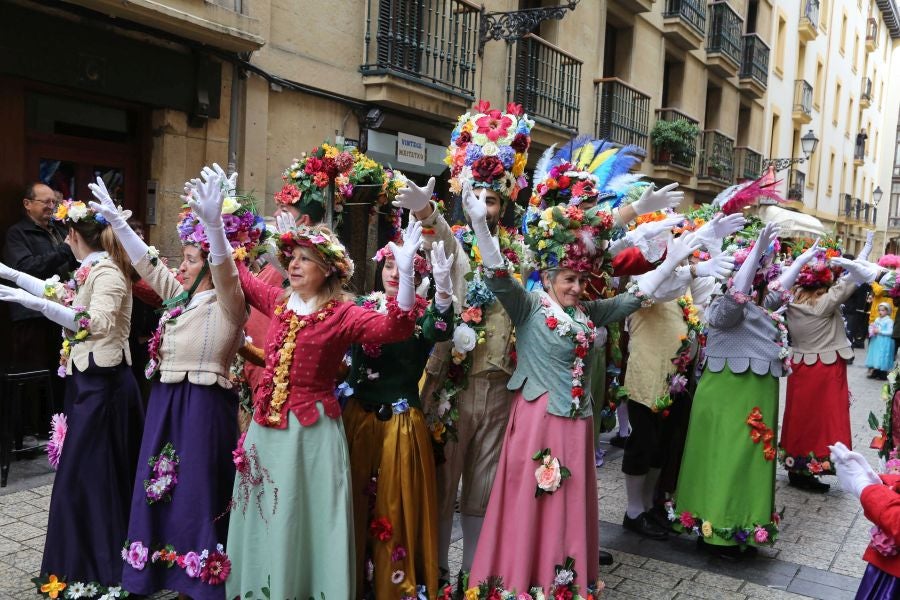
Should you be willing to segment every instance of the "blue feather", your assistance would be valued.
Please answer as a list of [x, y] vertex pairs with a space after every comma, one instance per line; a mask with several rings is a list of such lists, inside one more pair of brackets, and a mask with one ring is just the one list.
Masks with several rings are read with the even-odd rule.
[[574, 152], [582, 146], [592, 141], [591, 136], [585, 135], [579, 135], [561, 148], [554, 158], [553, 165], [557, 165], [563, 162], [573, 162], [572, 159]]
[[641, 157], [635, 152], [641, 148], [633, 145], [629, 145], [620, 149], [611, 160], [606, 162], [611, 164], [602, 164], [595, 174], [599, 180], [599, 185], [600, 189], [605, 189], [608, 183], [615, 177], [628, 173], [641, 161]]

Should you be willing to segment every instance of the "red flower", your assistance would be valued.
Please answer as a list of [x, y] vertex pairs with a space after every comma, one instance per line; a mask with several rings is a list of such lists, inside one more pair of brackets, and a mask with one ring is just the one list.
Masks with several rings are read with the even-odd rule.
[[583, 396], [584, 395], [584, 391], [582, 387], [578, 386], [573, 386], [571, 392], [572, 397], [575, 398], [579, 398]]
[[515, 152], [522, 153], [526, 152], [530, 146], [530, 139], [526, 134], [518, 133], [514, 138], [511, 145]]
[[325, 157], [322, 161], [322, 170], [327, 174], [329, 178], [334, 178], [338, 173], [338, 168], [334, 158], [329, 157]]
[[595, 196], [597, 192], [592, 181], [588, 180], [579, 180], [573, 187], [571, 192], [573, 197]]
[[493, 588], [490, 592], [488, 596], [487, 600], [501, 600], [501, 596], [500, 593], [497, 588]]
[[328, 185], [329, 179], [328, 175], [322, 171], [316, 173], [313, 177], [313, 181], [316, 186], [320, 188], [323, 188]]
[[552, 316], [548, 316], [546, 319], [546, 323], [547, 325], [550, 329], [554, 329], [557, 327], [558, 323], [558, 319]]
[[212, 553], [208, 556], [200, 573], [200, 579], [204, 582], [210, 585], [219, 585], [225, 582], [230, 573], [231, 566], [231, 562], [227, 555], [217, 551]]
[[314, 157], [309, 157], [304, 167], [305, 174], [313, 175], [322, 170], [322, 160], [318, 158]]
[[490, 109], [490, 102], [482, 99], [477, 103], [475, 104], [474, 109], [475, 113], [487, 113]]
[[506, 107], [506, 112], [514, 115], [518, 117], [524, 114], [524, 110], [521, 105], [513, 102], [509, 102]]
[[471, 323], [478, 324], [482, 321], [482, 309], [479, 307], [471, 307], [463, 311], [461, 315], [462, 320], [467, 323]]
[[385, 542], [391, 539], [392, 535], [392, 523], [385, 517], [379, 517], [371, 521], [369, 526], [370, 534], [381, 542]]
[[570, 177], [563, 175], [557, 179], [557, 182], [559, 189], [566, 189], [570, 186], [571, 181]]
[[823, 471], [823, 468], [820, 463], [816, 460], [811, 460], [808, 464], [808, 468], [811, 473], [817, 474]]
[[472, 140], [471, 133], [467, 131], [461, 132], [456, 141], [457, 147], [464, 147]]
[[573, 597], [573, 593], [568, 586], [558, 586], [554, 592], [553, 597], [554, 600], [572, 600], [574, 596]]
[[490, 111], [476, 120], [477, 132], [485, 135], [492, 141], [496, 142], [499, 138], [507, 135], [508, 129], [512, 124], [512, 119], [495, 109]]
[[583, 358], [587, 356], [588, 350], [585, 346], [581, 345], [577, 346], [576, 345], [575, 351], [576, 357], [577, 355], [579, 358]]
[[473, 177], [477, 181], [492, 183], [494, 179], [502, 176], [505, 170], [501, 161], [495, 156], [482, 156], [473, 163], [472, 168]]
[[295, 203], [301, 198], [301, 191], [291, 184], [285, 184], [280, 191], [274, 194], [274, 198], [277, 203], [286, 205]]

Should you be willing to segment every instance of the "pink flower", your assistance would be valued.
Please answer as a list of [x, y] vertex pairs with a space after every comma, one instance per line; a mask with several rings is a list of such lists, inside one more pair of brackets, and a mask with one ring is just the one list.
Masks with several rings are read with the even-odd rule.
[[438, 320], [434, 322], [434, 327], [438, 330], [442, 331], [446, 331], [448, 326], [446, 322], [442, 320]]
[[201, 571], [201, 560], [199, 555], [195, 551], [190, 551], [183, 556], [184, 560], [184, 568], [187, 575], [192, 578], [198, 578]]
[[490, 109], [490, 102], [483, 99], [476, 103], [473, 109], [476, 113], [487, 113]]
[[406, 549], [402, 546], [398, 546], [392, 551], [391, 558], [392, 562], [396, 562], [401, 561], [407, 557], [407, 553]]
[[130, 566], [137, 570], [142, 570], [146, 564], [149, 552], [147, 548], [139, 541], [135, 541], [130, 546], [126, 555], [126, 560]]
[[538, 488], [546, 492], [553, 492], [560, 488], [562, 477], [560, 465], [558, 459], [545, 456], [542, 464], [536, 469], [535, 474]]
[[248, 468], [248, 464], [244, 447], [244, 441], [246, 437], [246, 432], [243, 432], [240, 437], [236, 449], [232, 451], [233, 462], [237, 472], [242, 473]]
[[48, 459], [51, 466], [55, 469], [58, 467], [67, 431], [67, 421], [66, 417], [63, 413], [53, 414], [51, 421], [51, 435], [47, 445]]
[[483, 116], [476, 120], [477, 133], [484, 134], [492, 141], [496, 142], [499, 138], [507, 135], [508, 129], [512, 124], [512, 119], [504, 114], [499, 110], [495, 109], [489, 111]]
[[897, 555], [900, 550], [892, 537], [876, 526], [873, 526], [870, 531], [871, 537], [871, 546], [883, 556], [890, 557]]
[[757, 526], [754, 531], [754, 538], [757, 543], [765, 543], [769, 540], [769, 535], [768, 531], [764, 528]]
[[695, 521], [693, 516], [688, 512], [686, 511], [680, 514], [680, 522], [682, 526], [689, 529], [694, 527]]
[[227, 555], [221, 552], [217, 551], [211, 553], [207, 558], [200, 572], [200, 579], [204, 582], [210, 585], [219, 585], [225, 582], [230, 573], [231, 566], [231, 562]]

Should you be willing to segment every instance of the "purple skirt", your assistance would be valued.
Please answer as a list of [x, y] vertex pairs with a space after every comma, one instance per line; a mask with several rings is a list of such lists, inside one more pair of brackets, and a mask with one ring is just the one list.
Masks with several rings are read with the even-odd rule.
[[[148, 549], [146, 561], [119, 562], [125, 589], [132, 593], [148, 595], [162, 589], [174, 590], [196, 600], [225, 598], [225, 585], [206, 583], [197, 570], [187, 570], [176, 565], [169, 568], [165, 562], [152, 563], [153, 552], [168, 545], [178, 554], [215, 552], [218, 544], [224, 545], [227, 539], [229, 508], [235, 474], [232, 453], [238, 441], [237, 413], [238, 401], [236, 394], [217, 385], [199, 385], [184, 381], [172, 384], [156, 382], [150, 396], [136, 479], [134, 483], [127, 539], [130, 543], [139, 542]], [[168, 493], [169, 499], [162, 499], [149, 503], [145, 485], [159, 475], [149, 465], [150, 458], [159, 456], [166, 444], [170, 444], [177, 459], [177, 480]]]
[[46, 575], [54, 574], [64, 581], [97, 582], [105, 586], [118, 585], [121, 579], [121, 547], [127, 530], [129, 509], [143, 419], [139, 389], [129, 366], [124, 363], [114, 367], [98, 367], [92, 363], [84, 373], [75, 370], [66, 382], [65, 406], [68, 428], [53, 487], [41, 572]]
[[856, 595], [856, 600], [892, 600], [900, 598], [900, 579], [883, 571], [874, 565], [869, 563], [862, 579]]

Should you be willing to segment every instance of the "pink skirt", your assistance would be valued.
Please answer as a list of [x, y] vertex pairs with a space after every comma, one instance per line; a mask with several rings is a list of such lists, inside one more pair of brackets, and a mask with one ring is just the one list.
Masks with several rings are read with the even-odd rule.
[[[583, 594], [597, 582], [599, 569], [598, 500], [593, 441], [593, 418], [574, 419], [547, 414], [547, 393], [529, 403], [519, 391], [514, 398], [497, 470], [469, 581], [470, 588], [492, 576], [501, 576], [506, 589], [522, 593], [534, 585], [549, 589], [555, 579], [555, 565], [562, 565], [568, 556], [575, 559], [576, 582]], [[535, 497], [537, 486], [536, 471], [541, 463], [532, 457], [545, 447], [571, 474], [555, 492]]]

